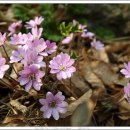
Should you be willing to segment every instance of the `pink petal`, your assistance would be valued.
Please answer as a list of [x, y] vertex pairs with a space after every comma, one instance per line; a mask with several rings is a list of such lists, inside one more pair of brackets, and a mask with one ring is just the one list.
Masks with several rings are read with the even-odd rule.
[[65, 100], [65, 96], [62, 95], [62, 92], [59, 92], [54, 96], [60, 99], [61, 100]]
[[47, 105], [45, 105], [41, 107], [40, 110], [41, 111], [45, 112], [46, 111], [49, 109]]
[[2, 71], [5, 71], [9, 69], [9, 65], [4, 65], [0, 67], [1, 72]]
[[59, 118], [59, 114], [57, 110], [58, 109], [53, 109], [52, 112], [52, 114], [55, 120], [58, 120]]
[[24, 85], [29, 82], [29, 78], [24, 78], [20, 77], [19, 79], [20, 83], [20, 85]]
[[47, 92], [46, 97], [47, 101], [50, 101], [54, 99], [54, 96], [51, 92]]
[[48, 110], [44, 112], [44, 118], [50, 118], [52, 113], [52, 109], [48, 109]]
[[57, 73], [61, 70], [55, 69], [51, 69], [50, 73], [55, 74], [53, 73]]
[[67, 74], [63, 71], [60, 73], [62, 74], [62, 78], [65, 79], [67, 78]]
[[68, 68], [67, 71], [70, 71], [68, 72], [72, 73], [76, 71], [76, 68], [72, 66]]
[[33, 81], [33, 86], [35, 89], [35, 90], [39, 91], [41, 87], [42, 84], [41, 84], [36, 81], [34, 83]]
[[62, 79], [62, 73], [60, 72], [58, 73], [57, 74], [57, 79], [60, 80]]
[[3, 78], [5, 73], [4, 72], [0, 72], [0, 79], [2, 79]]
[[31, 81], [25, 86], [25, 90], [27, 93], [30, 89], [32, 85], [32, 81]]
[[69, 36], [62, 40], [62, 44], [69, 44], [73, 38], [73, 34], [72, 32]]
[[43, 105], [47, 104], [46, 103], [46, 100], [44, 99], [39, 99], [39, 102]]

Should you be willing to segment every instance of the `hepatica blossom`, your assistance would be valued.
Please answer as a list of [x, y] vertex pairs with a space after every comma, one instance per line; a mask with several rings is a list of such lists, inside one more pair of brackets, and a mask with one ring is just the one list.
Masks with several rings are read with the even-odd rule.
[[127, 63], [129, 64], [124, 63], [124, 67], [123, 70], [122, 68], [120, 72], [124, 75], [125, 75], [126, 78], [130, 78], [130, 62]]
[[21, 62], [24, 66], [28, 66], [32, 64], [36, 64], [39, 68], [42, 67], [46, 67], [46, 65], [44, 61], [43, 60], [43, 56], [39, 56], [38, 54], [31, 50], [27, 50], [26, 53], [26, 55], [25, 55], [23, 60]]
[[44, 55], [43, 52], [47, 47], [46, 43], [43, 38], [39, 39], [36, 39], [32, 42], [30, 42], [29, 47], [29, 48], [35, 52], [36, 53], [42, 55]]
[[130, 83], [128, 83], [127, 86], [124, 87], [124, 99], [125, 97], [130, 104]]
[[104, 48], [104, 44], [102, 44], [102, 42], [94, 40], [91, 42], [91, 46], [97, 50], [100, 50]]
[[26, 45], [32, 41], [34, 40], [34, 38], [31, 34], [31, 33], [26, 34], [22, 34], [21, 32], [17, 34], [14, 34], [11, 38], [11, 44], [16, 45]]
[[2, 57], [0, 53], [0, 78], [1, 80], [4, 76], [6, 70], [7, 71], [9, 69], [9, 65], [4, 64], [6, 63], [6, 62], [5, 58]]
[[56, 51], [57, 47], [55, 42], [51, 42], [48, 40], [46, 40], [47, 49], [46, 47], [44, 55], [48, 56], [48, 54], [51, 54]]
[[0, 46], [1, 46], [5, 43], [6, 39], [6, 33], [5, 33], [2, 35], [1, 31], [0, 34]]
[[10, 35], [16, 32], [18, 28], [19, 29], [22, 25], [22, 23], [21, 25], [22, 21], [18, 21], [13, 23], [8, 27], [9, 32], [10, 30]]
[[32, 65], [24, 67], [24, 69], [23, 70], [19, 72], [20, 78], [19, 76], [18, 80], [20, 83], [20, 85], [25, 85], [25, 91], [28, 92], [31, 88], [32, 86], [35, 90], [39, 91], [42, 85], [42, 83], [41, 79], [45, 74], [43, 71], [39, 70], [38, 66], [34, 64], [32, 64]]
[[27, 29], [34, 28], [38, 26], [43, 22], [44, 18], [42, 17], [37, 17], [33, 20], [28, 21], [30, 22], [25, 22], [27, 23], [26, 27]]
[[10, 58], [10, 63], [13, 63], [18, 62], [24, 59], [25, 55], [26, 55], [26, 51], [23, 47], [19, 46], [18, 49], [19, 50], [12, 51], [12, 56]]
[[55, 57], [50, 61], [50, 65], [49, 66], [51, 69], [50, 73], [58, 75], [57, 76], [57, 78], [58, 80], [70, 78], [76, 70], [77, 69], [73, 66], [72, 66], [74, 63], [74, 59], [70, 59], [70, 56], [68, 54], [64, 54], [62, 53], [60, 54]]
[[46, 95], [46, 98], [44, 99], [40, 99], [39, 102], [43, 105], [40, 110], [44, 112], [43, 117], [46, 118], [50, 118], [52, 115], [56, 121], [57, 120], [59, 119], [59, 113], [65, 113], [67, 111], [68, 103], [64, 101], [65, 99], [65, 97], [61, 94], [63, 93], [59, 92], [55, 95], [54, 95], [50, 92], [49, 91]]
[[81, 34], [81, 37], [86, 38], [93, 39], [95, 35], [93, 34], [95, 33], [89, 32], [86, 30], [82, 32], [84, 33]]

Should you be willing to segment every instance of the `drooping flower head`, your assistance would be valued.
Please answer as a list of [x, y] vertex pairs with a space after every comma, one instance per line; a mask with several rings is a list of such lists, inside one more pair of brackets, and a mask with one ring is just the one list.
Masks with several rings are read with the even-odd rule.
[[6, 63], [6, 59], [1, 56], [1, 53], [0, 55], [0, 78], [1, 80], [4, 76], [5, 74], [5, 70], [6, 72], [9, 68], [9, 65], [5, 64]]
[[20, 78], [19, 76], [18, 80], [20, 83], [20, 85], [25, 85], [25, 91], [28, 92], [31, 88], [32, 86], [35, 90], [39, 91], [42, 85], [42, 83], [41, 79], [45, 74], [43, 71], [39, 70], [38, 66], [34, 64], [32, 64], [32, 65], [24, 67], [24, 69], [23, 70], [19, 72]]
[[18, 29], [22, 26], [21, 22], [22, 24], [22, 21], [18, 21], [13, 23], [8, 27], [9, 32], [10, 30], [10, 35], [11, 35], [17, 31], [17, 29]]
[[125, 97], [130, 104], [130, 83], [128, 83], [127, 86], [124, 87], [124, 99]]
[[73, 37], [73, 33], [72, 33], [64, 39], [62, 40], [62, 44], [68, 44], [72, 41]]
[[49, 91], [46, 95], [46, 99], [40, 99], [39, 102], [43, 105], [40, 110], [44, 112], [43, 117], [46, 118], [50, 118], [52, 115], [56, 121], [57, 120], [59, 119], [59, 113], [65, 113], [67, 111], [68, 103], [64, 101], [65, 99], [65, 98], [62, 94], [62, 92], [59, 92], [55, 95], [54, 95], [50, 92]]
[[91, 42], [91, 46], [97, 50], [100, 50], [104, 48], [104, 44], [101, 43], [103, 42], [97, 41], [95, 39]]
[[50, 61], [50, 65], [49, 66], [51, 69], [50, 73], [58, 75], [57, 76], [57, 78], [58, 80], [70, 78], [76, 70], [77, 69], [73, 66], [72, 66], [74, 63], [74, 59], [71, 59], [69, 55], [67, 54], [61, 53], [55, 57]]
[[5, 43], [6, 39], [6, 33], [5, 33], [2, 35], [1, 31], [0, 34], [0, 46], [1, 46]]
[[124, 68], [120, 70], [122, 71], [120, 71], [126, 78], [130, 78], [130, 62], [129, 60], [128, 64], [124, 63]]
[[34, 28], [38, 26], [43, 22], [44, 18], [42, 17], [37, 17], [33, 20], [28, 21], [30, 22], [25, 22], [27, 23], [26, 27], [27, 29]]

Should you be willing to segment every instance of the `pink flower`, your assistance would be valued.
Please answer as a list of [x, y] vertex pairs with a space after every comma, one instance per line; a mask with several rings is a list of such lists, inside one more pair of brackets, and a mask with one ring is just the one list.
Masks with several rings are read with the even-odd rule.
[[39, 39], [40, 38], [42, 34], [43, 28], [39, 28], [35, 27], [36, 28], [32, 28], [32, 34], [34, 38], [35, 39]]
[[125, 97], [130, 104], [130, 83], [128, 83], [127, 86], [124, 87], [124, 99]]
[[64, 54], [62, 53], [60, 54], [55, 57], [50, 61], [50, 65], [49, 66], [51, 69], [50, 73], [55, 74], [57, 74], [57, 78], [58, 80], [70, 78], [76, 70], [77, 69], [73, 66], [72, 66], [74, 63], [74, 59], [70, 59], [70, 56], [68, 54]]
[[32, 50], [27, 50], [26, 53], [26, 55], [25, 55], [23, 60], [20, 62], [25, 65], [23, 66], [28, 66], [32, 64], [34, 64], [38, 66], [39, 68], [42, 67], [46, 67], [46, 65], [44, 61], [43, 60], [43, 56], [37, 56], [39, 55]]
[[65, 98], [62, 94], [62, 92], [59, 92], [55, 95], [54, 95], [50, 92], [49, 91], [46, 95], [46, 99], [40, 99], [39, 102], [43, 105], [40, 110], [44, 112], [43, 117], [46, 118], [50, 118], [52, 114], [52, 116], [53, 116], [55, 120], [58, 120], [59, 118], [59, 113], [65, 113], [67, 111], [68, 103], [64, 101], [65, 99]]
[[103, 42], [97, 41], [95, 39], [91, 42], [91, 46], [97, 50], [100, 50], [104, 48], [104, 44], [101, 43]]
[[86, 30], [82, 32], [84, 33], [81, 34], [81, 37], [86, 38], [88, 38], [93, 39], [95, 35], [93, 34], [95, 33], [89, 32]]
[[68, 44], [72, 41], [73, 37], [73, 33], [72, 32], [69, 36], [62, 40], [62, 44]]
[[1, 53], [0, 55], [0, 78], [1, 80], [4, 76], [6, 70], [7, 71], [9, 69], [9, 65], [4, 64], [6, 63], [6, 59], [1, 56]]
[[11, 35], [16, 32], [16, 30], [22, 26], [22, 24], [21, 26], [22, 21], [18, 21], [13, 23], [8, 27], [9, 32], [10, 30], [10, 35]]
[[16, 45], [26, 45], [33, 40], [33, 37], [30, 33], [26, 34], [22, 34], [21, 32], [17, 34], [14, 34], [11, 38], [11, 44]]
[[34, 87], [35, 90], [39, 91], [42, 85], [42, 83], [41, 79], [45, 74], [43, 71], [39, 70], [39, 69], [36, 65], [32, 64], [34, 65], [27, 66], [23, 68], [25, 69], [19, 72], [20, 78], [19, 76], [18, 80], [20, 83], [20, 85], [25, 85], [25, 91], [28, 92], [30, 92], [28, 91], [32, 88], [30, 87]]
[[29, 47], [30, 49], [34, 51], [34, 52], [38, 54], [43, 55], [43, 52], [47, 47], [46, 43], [43, 38], [39, 39], [36, 39], [32, 42], [30, 42]]
[[79, 24], [78, 29], [84, 30], [87, 26], [85, 25]]
[[28, 21], [30, 22], [25, 22], [27, 23], [26, 27], [27, 29], [34, 28], [38, 26], [43, 22], [44, 18], [42, 17], [37, 17], [33, 20]]
[[18, 62], [24, 59], [25, 55], [26, 55], [26, 51], [23, 47], [19, 46], [18, 49], [19, 50], [12, 51], [12, 56], [10, 58], [10, 63]]
[[124, 63], [124, 66], [123, 70], [122, 68], [120, 72], [124, 75], [125, 75], [126, 78], [130, 78], [130, 62], [129, 60], [128, 64]]
[[45, 52], [41, 53], [45, 56], [48, 56], [48, 54], [51, 54], [56, 51], [57, 47], [55, 42], [51, 42], [48, 40], [46, 40], [47, 49], [46, 47]]
[[6, 33], [5, 33], [2, 35], [1, 31], [0, 34], [0, 46], [1, 46], [5, 43], [6, 39]]

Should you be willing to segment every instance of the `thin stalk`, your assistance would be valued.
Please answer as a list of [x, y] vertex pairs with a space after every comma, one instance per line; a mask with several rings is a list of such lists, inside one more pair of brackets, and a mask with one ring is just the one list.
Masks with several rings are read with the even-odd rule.
[[[6, 56], [10, 62], [10, 59], [6, 50], [3, 44], [2, 46], [4, 51], [6, 55]], [[12, 67], [17, 76], [18, 76], [18, 75], [13, 65], [11, 64]]]

